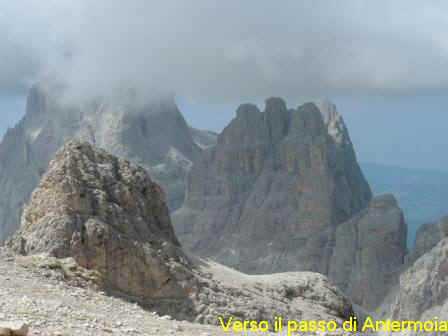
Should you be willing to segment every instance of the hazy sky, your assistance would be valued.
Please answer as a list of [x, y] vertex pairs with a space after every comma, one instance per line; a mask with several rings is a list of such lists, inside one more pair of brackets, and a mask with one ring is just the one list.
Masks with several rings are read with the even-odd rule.
[[245, 101], [261, 101], [268, 96], [279, 95], [294, 103], [309, 97], [334, 99], [344, 114], [362, 160], [410, 166], [423, 166], [442, 169], [448, 166], [448, 159], [440, 158], [448, 142], [440, 133], [445, 131], [448, 120], [443, 110], [447, 106], [448, 70], [448, 1], [387, 0], [303, 1], [168, 0], [162, 1], [138, 0], [0, 0], [0, 131], [23, 113], [23, 100], [18, 99], [33, 82], [50, 77], [65, 81], [73, 98], [82, 98], [103, 94], [123, 85], [137, 87], [143, 97], [169, 90], [177, 94], [188, 119], [193, 125], [220, 130], [233, 115], [237, 103]]

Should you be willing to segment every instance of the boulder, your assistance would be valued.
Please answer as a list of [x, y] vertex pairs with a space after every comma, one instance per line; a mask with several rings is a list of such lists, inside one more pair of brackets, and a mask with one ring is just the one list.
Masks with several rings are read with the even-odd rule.
[[0, 321], [0, 336], [27, 336], [29, 331], [29, 327], [26, 323], [18, 321]]

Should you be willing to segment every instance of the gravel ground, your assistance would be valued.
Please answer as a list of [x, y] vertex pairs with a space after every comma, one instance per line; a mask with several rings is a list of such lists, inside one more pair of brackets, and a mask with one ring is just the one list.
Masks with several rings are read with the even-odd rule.
[[[40, 266], [34, 260], [27, 257], [15, 256], [4, 248], [0, 248], [0, 327], [2, 321], [22, 321], [28, 323], [30, 327], [30, 335], [50, 336], [91, 335], [99, 336], [108, 335], [183, 335], [200, 336], [223, 335], [229, 336], [260, 335], [286, 335], [287, 333], [276, 333], [260, 332], [256, 333], [234, 332], [224, 332], [221, 327], [197, 324], [184, 321], [175, 321], [169, 316], [159, 316], [154, 312], [147, 311], [136, 304], [125, 301], [121, 299], [107, 296], [103, 293], [88, 288], [87, 284], [80, 282], [76, 284], [66, 282], [59, 271]], [[341, 335], [340, 331], [325, 335]]]

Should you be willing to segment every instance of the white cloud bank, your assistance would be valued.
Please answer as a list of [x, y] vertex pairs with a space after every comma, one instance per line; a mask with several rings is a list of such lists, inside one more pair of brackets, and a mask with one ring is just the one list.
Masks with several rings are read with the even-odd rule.
[[327, 95], [335, 92], [367, 94], [374, 91], [389, 94], [409, 94], [448, 87], [448, 3], [444, 1], [388, 0], [367, 1], [357, 0], [300, 1], [172, 0], [157, 1], [145, 0], [0, 0], [0, 92], [23, 90], [35, 80], [51, 76], [62, 78], [76, 95], [102, 94], [122, 85], [138, 87], [142, 92], [171, 90], [180, 95], [220, 102], [227, 100], [281, 95], [287, 98], [299, 95]]

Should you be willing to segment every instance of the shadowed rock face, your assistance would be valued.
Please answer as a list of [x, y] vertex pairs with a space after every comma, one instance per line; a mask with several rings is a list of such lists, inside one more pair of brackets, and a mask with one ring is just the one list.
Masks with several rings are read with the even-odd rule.
[[180, 207], [184, 197], [184, 179], [186, 171], [191, 168], [192, 163], [199, 154], [200, 148], [194, 143], [187, 124], [177, 108], [172, 98], [164, 98], [137, 105], [131, 94], [79, 104], [71, 104], [63, 99], [64, 95], [63, 89], [47, 83], [32, 88], [29, 93], [25, 116], [14, 128], [7, 131], [0, 146], [0, 241], [4, 240], [18, 228], [23, 207], [29, 199], [31, 193], [46, 170], [50, 159], [65, 142], [75, 137], [82, 137], [92, 143], [113, 153], [144, 166], [165, 189], [168, 205], [172, 210]]
[[184, 246], [193, 252], [250, 273], [266, 273], [291, 270], [310, 270], [327, 274], [336, 227], [367, 206], [371, 198], [371, 191], [357, 163], [351, 142], [343, 121], [332, 104], [324, 104], [320, 109], [312, 103], [303, 105], [295, 110], [288, 110], [284, 101], [279, 98], [271, 98], [266, 101], [265, 112], [260, 112], [254, 104], [244, 104], [238, 108], [235, 119], [219, 134], [216, 147], [206, 150], [187, 176], [185, 205], [172, 215], [176, 233]]
[[151, 307], [161, 313], [168, 313], [177, 318], [206, 323], [217, 324], [218, 315], [226, 319], [231, 316], [236, 320], [271, 320], [276, 316], [283, 316], [285, 321], [302, 319], [335, 320], [340, 323], [354, 313], [349, 300], [322, 275], [313, 273], [290, 273], [259, 276], [248, 276], [220, 265], [189, 257], [182, 251], [173, 231], [162, 189], [151, 180], [144, 168], [114, 156], [83, 141], [74, 140], [68, 143], [58, 151], [50, 163], [48, 171], [33, 194], [29, 203], [23, 214], [20, 229], [8, 244], [26, 256], [38, 254], [40, 258], [54, 257], [59, 258], [71, 257], [83, 268], [98, 272], [107, 292], [124, 295]]
[[407, 228], [402, 211], [398, 206], [395, 198], [391, 195], [383, 195], [372, 199], [369, 207], [338, 227], [336, 231], [333, 254], [330, 260], [329, 279], [351, 297], [353, 302], [369, 310], [377, 308], [392, 287], [398, 284], [400, 273], [403, 269], [405, 257], [407, 250], [406, 246]]

